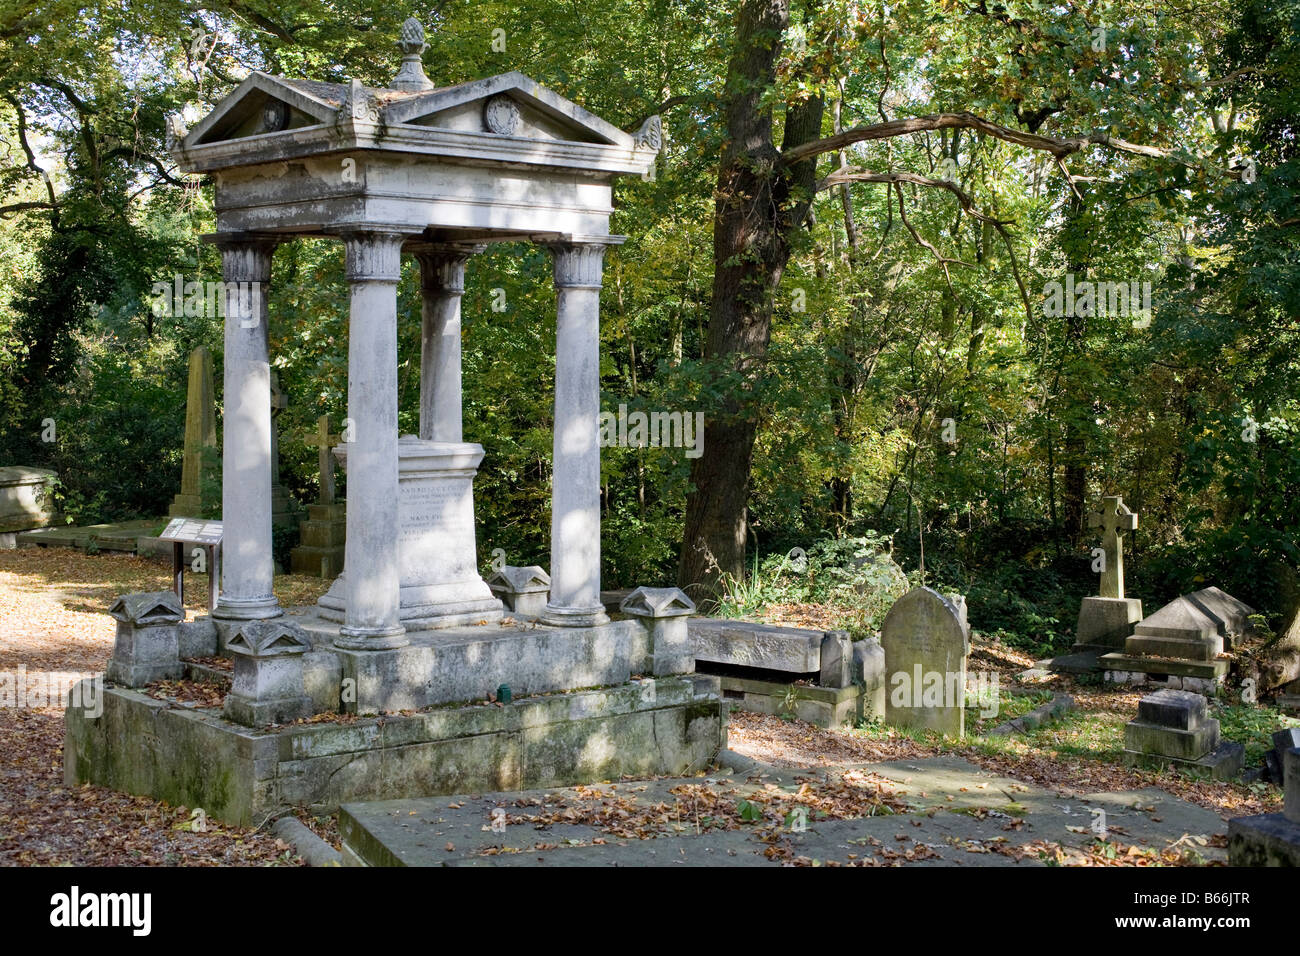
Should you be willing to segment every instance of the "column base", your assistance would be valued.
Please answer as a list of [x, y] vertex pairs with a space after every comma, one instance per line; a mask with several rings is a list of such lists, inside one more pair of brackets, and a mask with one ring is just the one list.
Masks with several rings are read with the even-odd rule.
[[590, 627], [609, 623], [609, 618], [604, 609], [603, 605], [598, 603], [590, 607], [578, 608], [559, 606], [548, 603], [538, 619], [541, 624], [560, 627]]
[[284, 612], [277, 599], [273, 596], [257, 598], [230, 598], [221, 592], [216, 609], [212, 610], [211, 617], [215, 619], [240, 621], [269, 619], [281, 616]]
[[350, 626], [345, 624], [340, 627], [338, 636], [333, 641], [334, 647], [345, 650], [386, 650], [404, 647], [409, 644], [405, 628], [401, 626], [367, 628]]

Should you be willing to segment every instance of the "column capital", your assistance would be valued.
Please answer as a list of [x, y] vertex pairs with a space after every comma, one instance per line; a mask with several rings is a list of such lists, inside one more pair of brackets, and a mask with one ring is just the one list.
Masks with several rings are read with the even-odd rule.
[[341, 233], [341, 237], [345, 245], [346, 263], [345, 269], [347, 279], [351, 282], [363, 281], [396, 282], [400, 281], [402, 244], [406, 237], [401, 233], [372, 230], [358, 230]]
[[272, 255], [280, 240], [258, 235], [222, 234], [211, 238], [222, 255], [223, 278], [228, 282], [268, 283], [270, 278]]
[[557, 288], [574, 289], [600, 289], [602, 285], [603, 257], [607, 246], [619, 244], [623, 237], [604, 237], [597, 239], [558, 239], [541, 242], [552, 254], [554, 265], [554, 283]]
[[462, 294], [464, 290], [464, 276], [466, 263], [471, 256], [484, 250], [486, 245], [465, 245], [434, 244], [430, 245], [407, 246], [407, 250], [416, 258], [420, 266], [422, 292]]

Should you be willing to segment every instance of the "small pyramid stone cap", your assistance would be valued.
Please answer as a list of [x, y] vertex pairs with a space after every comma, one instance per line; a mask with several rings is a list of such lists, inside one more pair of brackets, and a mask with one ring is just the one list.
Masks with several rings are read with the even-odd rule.
[[686, 615], [696, 612], [696, 605], [681, 589], [674, 587], [638, 587], [624, 598], [620, 605], [620, 611], [627, 614], [651, 617], [669, 617]]
[[1221, 633], [1222, 621], [1208, 614], [1187, 597], [1179, 597], [1142, 620], [1136, 627], [1134, 633], [1143, 636], [1176, 638], [1188, 640], [1197, 639], [1209, 639]]
[[539, 566], [504, 566], [492, 572], [486, 581], [490, 588], [515, 593], [525, 593], [546, 590], [550, 588], [550, 578], [546, 571]]
[[160, 625], [181, 623], [185, 616], [185, 611], [175, 593], [171, 591], [137, 592], [121, 596], [110, 606], [109, 613], [116, 621], [140, 625]]
[[251, 657], [270, 657], [303, 653], [311, 648], [311, 644], [307, 638], [304, 630], [297, 623], [279, 619], [250, 621], [238, 625], [232, 632], [226, 647], [231, 653]]

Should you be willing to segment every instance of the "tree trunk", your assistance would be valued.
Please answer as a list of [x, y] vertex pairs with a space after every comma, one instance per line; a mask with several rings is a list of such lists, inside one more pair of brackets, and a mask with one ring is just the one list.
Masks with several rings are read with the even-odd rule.
[[[728, 69], [725, 108], [728, 137], [719, 168], [714, 225], [714, 279], [704, 358], [721, 374], [735, 375], [738, 380], [725, 399], [706, 416], [702, 454], [692, 465], [678, 584], [707, 605], [718, 592], [725, 576], [738, 578], [744, 574], [749, 483], [758, 414], [752, 395], [770, 340], [774, 297], [790, 254], [790, 239], [802, 227], [812, 196], [815, 159], [786, 167], [774, 145], [772, 114], [762, 95], [774, 83], [780, 38], [789, 21], [788, 0], [744, 0], [738, 13], [734, 51]], [[783, 148], [810, 141], [820, 136], [823, 101], [810, 97], [787, 106]]]

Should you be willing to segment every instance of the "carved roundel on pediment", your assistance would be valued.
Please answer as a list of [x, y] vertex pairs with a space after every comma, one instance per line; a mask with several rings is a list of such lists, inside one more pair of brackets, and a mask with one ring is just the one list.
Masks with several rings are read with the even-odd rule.
[[505, 94], [499, 94], [488, 99], [484, 108], [484, 122], [486, 129], [490, 132], [503, 135], [513, 135], [518, 128], [520, 120], [520, 112], [518, 106], [512, 98]]
[[290, 115], [289, 108], [287, 104], [277, 100], [271, 100], [264, 105], [262, 111], [262, 132], [269, 133], [282, 131], [288, 126]]

